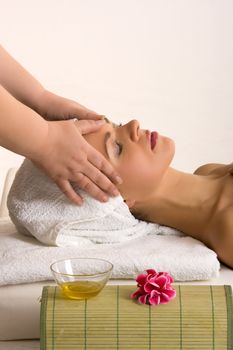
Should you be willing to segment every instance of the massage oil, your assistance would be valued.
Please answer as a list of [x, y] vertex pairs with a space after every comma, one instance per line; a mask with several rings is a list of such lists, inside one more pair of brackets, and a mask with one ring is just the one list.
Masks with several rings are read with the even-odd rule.
[[95, 296], [99, 293], [103, 286], [103, 284], [99, 282], [87, 281], [76, 281], [74, 282], [67, 282], [60, 284], [64, 297], [71, 299], [80, 299], [78, 300], [84, 299], [88, 299]]

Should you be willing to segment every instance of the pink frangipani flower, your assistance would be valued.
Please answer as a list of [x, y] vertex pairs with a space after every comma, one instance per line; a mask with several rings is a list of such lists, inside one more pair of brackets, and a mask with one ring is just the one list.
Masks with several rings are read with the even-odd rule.
[[165, 304], [176, 297], [176, 291], [171, 285], [174, 281], [172, 277], [166, 272], [157, 272], [153, 269], [146, 269], [147, 274], [139, 274], [136, 279], [138, 290], [131, 295], [132, 300], [134, 298], [138, 299], [139, 303], [144, 304], [156, 305], [161, 304]]

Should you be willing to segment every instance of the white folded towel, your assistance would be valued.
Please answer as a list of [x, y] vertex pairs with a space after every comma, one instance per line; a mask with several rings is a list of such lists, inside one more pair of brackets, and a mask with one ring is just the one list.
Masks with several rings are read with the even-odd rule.
[[49, 267], [54, 262], [62, 259], [82, 257], [102, 258], [112, 262], [114, 266], [112, 278], [134, 278], [138, 273], [142, 273], [146, 269], [153, 268], [159, 271], [165, 271], [170, 273], [176, 281], [206, 280], [217, 277], [220, 266], [215, 253], [200, 242], [190, 237], [185, 236], [165, 235], [148, 235], [143, 237], [139, 237], [125, 242], [110, 244], [96, 244], [87, 239], [83, 246], [55, 247], [45, 246], [32, 237], [28, 237], [17, 233], [12, 224], [7, 220], [0, 222], [0, 285], [28, 283], [53, 279]]
[[150, 234], [169, 234], [182, 235], [179, 231], [160, 225], [137, 220], [130, 212], [122, 197], [110, 198], [108, 202], [102, 203], [92, 198], [83, 191], [79, 191], [85, 200], [84, 205], [80, 207], [70, 202], [51, 179], [36, 167], [29, 160], [25, 160], [17, 173], [9, 194], [7, 203], [10, 216], [17, 228], [19, 232], [27, 235], [31, 234], [44, 244], [61, 246], [85, 244], [86, 239], [96, 243], [115, 243]]

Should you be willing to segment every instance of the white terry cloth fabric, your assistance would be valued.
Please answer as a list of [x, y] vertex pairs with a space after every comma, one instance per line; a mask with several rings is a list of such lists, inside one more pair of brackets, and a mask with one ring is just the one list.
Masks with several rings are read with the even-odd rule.
[[130, 212], [122, 197], [110, 198], [108, 202], [102, 203], [92, 198], [83, 191], [79, 191], [85, 200], [85, 203], [80, 207], [70, 202], [51, 179], [42, 172], [30, 161], [26, 159], [18, 171], [9, 193], [7, 203], [10, 217], [16, 226], [19, 232], [27, 235], [31, 234], [44, 244], [61, 246], [76, 245], [80, 246], [84, 244], [89, 240], [95, 243], [118, 243], [130, 239], [151, 234], [170, 234], [181, 235], [181, 233], [168, 227], [137, 220]]
[[6, 285], [51, 280], [52, 276], [50, 270], [50, 265], [54, 262], [62, 259], [84, 257], [100, 258], [105, 259], [113, 263], [114, 267], [112, 277], [121, 279], [134, 278], [138, 274], [149, 268], [153, 268], [159, 271], [165, 271], [170, 273], [176, 281], [184, 281], [207, 280], [218, 276], [220, 266], [215, 253], [200, 242], [190, 237], [185, 236], [165, 235], [150, 235], [139, 237], [123, 242], [111, 244], [96, 244], [86, 239], [86, 244], [82, 246], [73, 246], [63, 247], [45, 246], [34, 238], [21, 235], [14, 229], [13, 224], [5, 220], [0, 227], [0, 285]]

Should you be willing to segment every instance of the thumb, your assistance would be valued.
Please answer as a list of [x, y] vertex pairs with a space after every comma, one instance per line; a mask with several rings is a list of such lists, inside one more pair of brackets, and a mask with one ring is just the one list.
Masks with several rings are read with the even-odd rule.
[[104, 119], [101, 119], [97, 120], [79, 120], [75, 122], [76, 127], [78, 128], [81, 134], [87, 134], [98, 130], [106, 123]]

